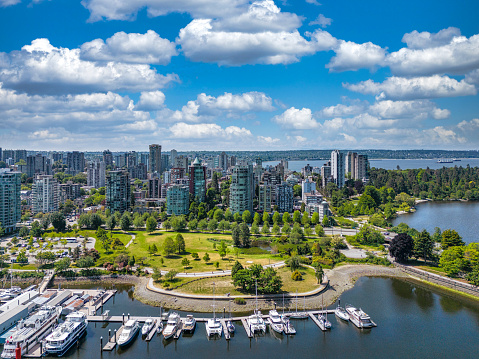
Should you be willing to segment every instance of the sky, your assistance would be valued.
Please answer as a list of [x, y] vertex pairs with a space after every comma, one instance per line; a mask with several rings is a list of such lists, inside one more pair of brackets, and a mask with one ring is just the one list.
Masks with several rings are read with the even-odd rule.
[[283, 0], [0, 0], [0, 146], [4, 149], [101, 151], [105, 149], [147, 151], [149, 144], [158, 143], [166, 150], [285, 150], [308, 149], [479, 149], [479, 2], [468, 0], [448, 1], [440, 0], [404, 1]]

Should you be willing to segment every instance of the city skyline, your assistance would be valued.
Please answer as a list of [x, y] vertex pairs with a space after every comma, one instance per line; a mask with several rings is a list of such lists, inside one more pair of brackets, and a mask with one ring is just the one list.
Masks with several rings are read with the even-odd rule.
[[478, 13], [479, 4], [424, 1], [420, 4], [411, 1], [389, 4], [387, 10], [380, 1], [353, 3], [340, 1], [319, 3], [315, 0], [284, 1], [206, 0], [200, 3], [190, 0], [172, 2], [155, 0], [113, 2], [105, 0], [44, 1], [0, 0], [0, 32], [13, 35], [0, 39], [0, 147], [7, 149], [25, 148], [39, 150], [80, 151], [125, 150], [148, 151], [149, 144], [158, 143], [166, 149], [189, 150], [231, 150], [370, 149], [477, 149], [479, 145], [479, 102], [476, 97], [479, 84], [479, 30], [473, 14]]

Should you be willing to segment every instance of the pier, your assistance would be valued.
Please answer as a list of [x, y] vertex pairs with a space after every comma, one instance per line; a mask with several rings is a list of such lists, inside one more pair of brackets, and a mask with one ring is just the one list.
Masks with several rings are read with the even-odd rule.
[[184, 322], [186, 320], [182, 319], [181, 318], [180, 324], [176, 332], [173, 337], [175, 338], [173, 339], [179, 339], [180, 336], [183, 330]]
[[123, 330], [124, 326], [122, 325], [118, 330], [117, 332], [116, 330], [114, 336], [110, 337], [108, 341], [102, 350], [105, 351], [112, 351], [116, 346], [116, 340], [121, 334]]
[[158, 324], [159, 323], [155, 318], [153, 322], [154, 323], [153, 327], [147, 335], [145, 339], [147, 342], [151, 341], [151, 340], [156, 332], [157, 332]]
[[220, 323], [222, 324], [223, 330], [225, 337], [226, 340], [230, 340], [230, 334], [227, 328], [226, 321], [225, 319], [220, 319]]

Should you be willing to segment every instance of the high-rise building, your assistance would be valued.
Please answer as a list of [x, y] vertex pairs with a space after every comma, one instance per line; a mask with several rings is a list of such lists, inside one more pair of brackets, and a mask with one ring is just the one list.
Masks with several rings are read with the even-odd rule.
[[185, 177], [185, 174], [186, 172], [184, 168], [173, 168], [168, 172], [170, 173], [169, 178], [169, 182], [164, 182], [167, 183], [173, 183], [173, 184], [177, 183], [177, 181]]
[[345, 174], [347, 175], [348, 173], [351, 174], [351, 179], [352, 177], [352, 173], [354, 170], [353, 166], [354, 160], [353, 161], [354, 156], [357, 156], [357, 153], [349, 151], [346, 155], [345, 158]]
[[60, 184], [60, 202], [63, 202], [67, 200], [73, 200], [80, 197], [81, 195], [81, 185], [79, 184], [74, 183], [71, 181], [66, 181], [68, 182], [64, 184]]
[[231, 178], [230, 193], [230, 202], [229, 204], [232, 212], [241, 214], [246, 210], [253, 212], [254, 181], [252, 164], [240, 164], [233, 167]]
[[283, 184], [276, 186], [276, 204], [280, 213], [289, 212], [293, 212], [294, 201], [294, 197], [293, 186], [285, 182]]
[[130, 209], [130, 203], [131, 193], [129, 176], [128, 172], [124, 171], [110, 171], [106, 177], [106, 205], [108, 209], [110, 209], [111, 213], [118, 211], [122, 213]]
[[34, 179], [32, 187], [32, 212], [35, 214], [40, 212], [44, 213], [48, 213], [58, 211], [60, 198], [60, 185], [54, 177], [50, 175], [39, 175]]
[[162, 169], [161, 166], [161, 145], [155, 144], [153, 144], [149, 146], [149, 163], [148, 167], [150, 173], [154, 173], [156, 172], [160, 174]]
[[20, 197], [21, 183], [21, 173], [12, 171], [9, 169], [0, 169], [0, 225], [4, 228], [6, 233], [12, 233], [16, 228], [16, 223], [20, 221], [21, 217], [21, 201]]
[[170, 215], [174, 214], [175, 215], [184, 215], [188, 214], [189, 210], [189, 190], [188, 186], [178, 185], [173, 185], [167, 188], [167, 214]]
[[206, 198], [206, 167], [202, 166], [197, 157], [190, 167], [189, 172], [190, 178], [189, 187], [189, 191], [193, 198], [198, 198], [198, 202], [205, 202]]
[[331, 165], [329, 160], [328, 162], [324, 164], [321, 168], [320, 172], [322, 180], [322, 187], [325, 188], [327, 184], [327, 183], [332, 182], [331, 169]]
[[218, 157], [218, 167], [224, 170], [225, 172], [228, 168], [228, 157], [226, 153], [224, 152], [222, 152]]
[[162, 171], [168, 171], [166, 170], [170, 169], [170, 156], [167, 154], [162, 154], [161, 157], [161, 165]]
[[128, 170], [131, 179], [135, 179], [146, 180], [147, 178], [148, 173], [147, 172], [147, 167], [145, 164], [141, 163], [137, 165], [132, 167], [129, 167]]
[[83, 152], [74, 151], [72, 152], [68, 152], [67, 155], [67, 164], [66, 162], [68, 174], [69, 173], [75, 175], [79, 173], [84, 171], [85, 167], [85, 163], [84, 154]]
[[87, 163], [87, 185], [96, 188], [105, 187], [106, 170], [106, 166], [105, 162], [96, 161], [92, 161]]
[[47, 157], [40, 154], [33, 156], [28, 156], [26, 161], [27, 165], [26, 170], [27, 177], [33, 177], [38, 174], [51, 175], [52, 173], [52, 167]]
[[266, 185], [262, 184], [264, 185], [259, 185], [258, 207], [259, 212], [260, 211], [267, 212], [271, 212], [271, 211], [273, 188], [271, 185]]
[[3, 154], [1, 146], [0, 149], [0, 161], [3, 161]]
[[15, 150], [14, 153], [14, 159], [15, 163], [17, 163], [21, 160], [24, 160], [26, 163], [27, 157], [27, 151], [25, 150]]
[[368, 170], [368, 156], [366, 155], [358, 155], [354, 164], [354, 178], [352, 179], [365, 181], [369, 177]]
[[230, 157], [230, 166], [232, 167], [236, 165], [237, 163], [237, 157], [233, 155], [231, 156]]
[[55, 152], [51, 153], [51, 158], [53, 162], [54, 163], [60, 161], [64, 162], [63, 161], [63, 153], [61, 152]]
[[151, 198], [162, 198], [161, 193], [161, 178], [159, 177], [153, 177], [148, 180], [148, 197]]
[[177, 156], [175, 162], [172, 163], [172, 168], [180, 168], [184, 169], [185, 173], [188, 171], [188, 159], [186, 156], [180, 155], [181, 156]]
[[[147, 170], [148, 170], [149, 160], [149, 154], [147, 153], [141, 153], [140, 156], [140, 163], [142, 163], [146, 165], [147, 166]], [[163, 166], [162, 167], [163, 169]]]
[[176, 163], [176, 159], [178, 155], [177, 151], [174, 149], [173, 148], [170, 152], [170, 166], [172, 166]]
[[2, 159], [5, 162], [7, 162], [8, 159], [12, 159], [14, 162], [14, 151], [12, 150], [3, 150]]
[[339, 187], [337, 188], [341, 188], [344, 186], [345, 182], [345, 168], [344, 153], [343, 153], [338, 150], [334, 150], [331, 154], [331, 174], [333, 178], [334, 183]]
[[110, 150], [106, 150], [104, 151], [103, 152], [103, 162], [104, 162], [106, 166], [113, 166], [113, 155], [111, 151]]
[[138, 157], [136, 152], [135, 151], [131, 151], [127, 153], [125, 153], [126, 158], [126, 162], [127, 168], [132, 168], [138, 165]]
[[306, 179], [302, 181], [302, 201], [305, 201], [306, 194], [314, 194], [316, 190], [316, 184], [312, 179], [311, 177], [307, 177]]

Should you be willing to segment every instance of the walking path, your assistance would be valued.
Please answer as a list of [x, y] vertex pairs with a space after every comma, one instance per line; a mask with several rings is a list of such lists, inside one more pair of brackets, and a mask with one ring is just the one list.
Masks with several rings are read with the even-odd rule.
[[131, 236], [132, 237], [130, 241], [126, 244], [125, 248], [128, 248], [132, 243], [133, 245], [133, 241], [137, 238], [136, 237], [133, 233], [126, 233], [126, 234]]

